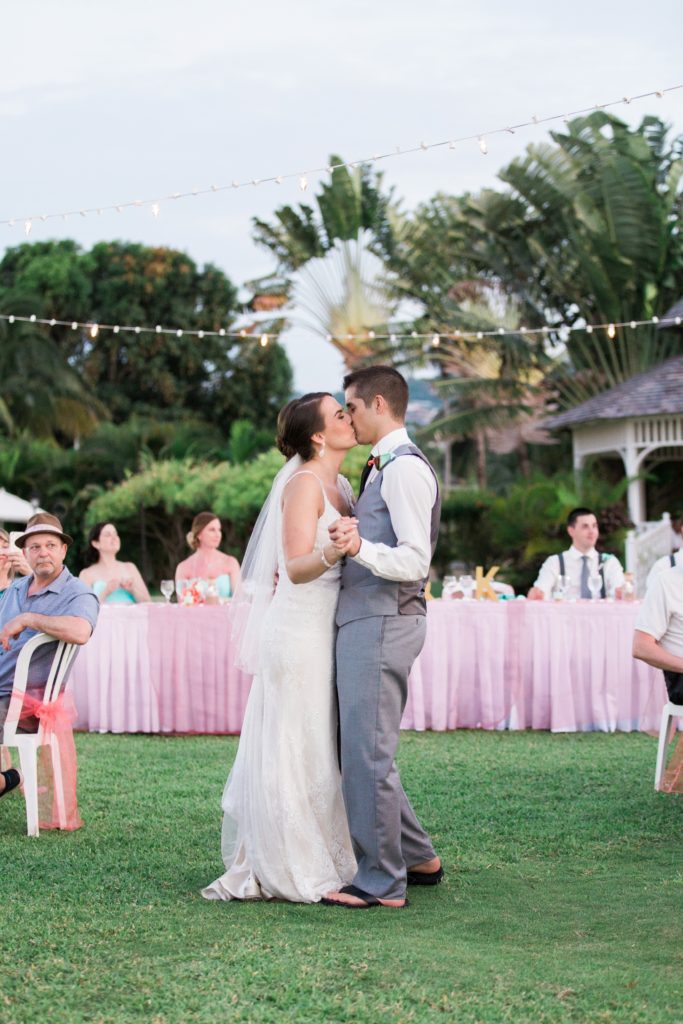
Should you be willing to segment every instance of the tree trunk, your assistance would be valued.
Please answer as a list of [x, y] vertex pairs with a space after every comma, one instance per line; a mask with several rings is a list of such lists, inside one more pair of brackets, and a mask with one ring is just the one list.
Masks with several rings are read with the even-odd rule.
[[480, 489], [485, 489], [487, 485], [487, 461], [486, 438], [484, 429], [476, 431], [475, 435], [476, 453], [476, 472], [478, 485]]

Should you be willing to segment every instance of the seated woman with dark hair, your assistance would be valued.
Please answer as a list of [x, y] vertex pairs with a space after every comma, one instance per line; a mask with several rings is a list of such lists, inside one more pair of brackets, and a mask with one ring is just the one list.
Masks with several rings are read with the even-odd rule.
[[240, 565], [237, 559], [218, 550], [222, 537], [221, 521], [211, 511], [204, 511], [195, 516], [191, 529], [186, 538], [193, 554], [178, 564], [175, 574], [175, 580], [215, 580], [219, 597], [223, 598], [230, 597], [235, 591], [240, 577]]
[[29, 575], [31, 570], [22, 552], [16, 547], [12, 548], [10, 544], [10, 536], [6, 530], [0, 527], [0, 599], [16, 575]]
[[86, 565], [79, 575], [80, 579], [91, 587], [101, 603], [116, 604], [130, 604], [150, 601], [150, 595], [140, 573], [134, 563], [118, 561], [117, 556], [121, 546], [120, 538], [115, 527], [110, 522], [99, 522], [93, 526], [88, 537], [84, 560]]

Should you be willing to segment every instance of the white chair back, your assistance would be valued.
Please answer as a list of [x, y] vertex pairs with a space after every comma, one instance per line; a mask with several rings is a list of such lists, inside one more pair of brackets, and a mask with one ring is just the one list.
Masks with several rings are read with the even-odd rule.
[[[13, 746], [27, 684], [28, 672], [32, 656], [37, 648], [47, 643], [55, 643], [55, 637], [44, 633], [39, 633], [24, 644], [17, 660], [14, 678], [12, 695], [4, 730], [4, 745]], [[70, 667], [78, 649], [78, 645], [59, 641], [52, 661], [42, 700], [45, 704], [55, 702], [63, 690]], [[43, 728], [41, 723], [38, 732], [38, 745], [42, 743]]]

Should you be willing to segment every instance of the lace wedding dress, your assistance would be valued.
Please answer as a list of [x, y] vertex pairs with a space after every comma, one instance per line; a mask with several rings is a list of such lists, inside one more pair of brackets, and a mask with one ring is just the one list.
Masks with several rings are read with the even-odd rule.
[[[237, 755], [223, 794], [222, 855], [227, 871], [201, 893], [208, 900], [273, 898], [309, 903], [351, 881], [356, 869], [343, 801], [337, 757], [337, 713], [334, 686], [335, 615], [341, 568], [336, 565], [311, 583], [292, 585], [285, 570], [280, 521], [278, 525], [278, 584], [264, 622], [261, 668], [252, 683]], [[340, 514], [325, 496], [325, 507], [317, 527], [316, 548], [329, 543], [327, 528]], [[348, 481], [339, 480], [349, 495]]]

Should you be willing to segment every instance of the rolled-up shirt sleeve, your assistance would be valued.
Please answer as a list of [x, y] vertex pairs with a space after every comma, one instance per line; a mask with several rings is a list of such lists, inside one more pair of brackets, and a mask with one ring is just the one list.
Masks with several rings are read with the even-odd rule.
[[635, 629], [651, 635], [655, 640], [660, 641], [667, 631], [669, 627], [670, 614], [665, 593], [660, 576], [654, 579], [651, 586], [647, 591], [636, 620]]
[[420, 457], [405, 455], [399, 457], [382, 471], [381, 494], [388, 508], [393, 530], [396, 536], [396, 546], [372, 542], [362, 538], [360, 548], [354, 560], [381, 578], [398, 582], [418, 581], [427, 577], [431, 560], [431, 516], [437, 493], [435, 480], [430, 470]]

